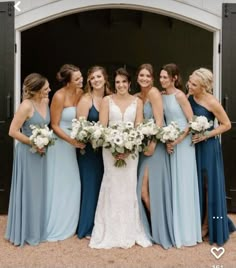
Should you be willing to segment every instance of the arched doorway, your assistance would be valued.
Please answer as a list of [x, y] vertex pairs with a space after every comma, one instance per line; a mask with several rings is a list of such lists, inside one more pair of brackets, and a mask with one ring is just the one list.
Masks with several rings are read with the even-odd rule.
[[213, 33], [209, 31], [174, 18], [148, 12], [138, 10], [116, 9], [102, 9], [82, 12], [81, 12], [55, 19], [26, 30], [21, 33], [21, 66], [22, 78], [32, 71], [43, 73], [48, 77], [51, 84], [52, 89], [56, 90], [57, 86], [55, 79], [56, 73], [62, 64], [67, 63], [72, 63], [81, 67], [83, 74], [86, 74], [88, 68], [95, 64], [102, 65], [107, 68], [110, 78], [115, 68], [125, 65], [129, 71], [133, 74], [133, 84], [132, 88], [136, 91], [135, 78], [135, 71], [140, 64], [147, 62], [152, 63], [156, 72], [156, 78], [158, 78], [158, 71], [163, 64], [171, 62], [177, 63], [182, 71], [183, 80], [186, 81], [192, 70], [200, 66], [204, 66], [212, 69], [213, 65]]

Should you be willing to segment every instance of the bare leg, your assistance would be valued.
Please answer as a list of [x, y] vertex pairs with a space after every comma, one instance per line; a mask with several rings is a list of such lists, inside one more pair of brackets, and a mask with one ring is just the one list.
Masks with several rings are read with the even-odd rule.
[[141, 196], [145, 206], [148, 211], [150, 212], [150, 204], [149, 187], [149, 174], [148, 169], [146, 166], [144, 173], [143, 179], [142, 188]]

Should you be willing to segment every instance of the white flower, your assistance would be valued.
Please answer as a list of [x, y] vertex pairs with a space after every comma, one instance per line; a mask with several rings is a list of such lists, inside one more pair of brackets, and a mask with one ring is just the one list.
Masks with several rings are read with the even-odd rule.
[[197, 134], [204, 135], [204, 132], [210, 128], [213, 124], [213, 122], [212, 121], [208, 122], [208, 119], [204, 116], [194, 116], [192, 120], [189, 123], [190, 132], [193, 134]]
[[158, 133], [158, 137], [160, 138], [161, 142], [165, 143], [169, 141], [174, 141], [183, 133], [178, 126], [178, 124], [176, 122], [172, 121], [169, 125], [162, 128], [161, 129], [160, 133]]
[[[32, 134], [29, 138], [32, 144], [32, 148], [29, 150], [34, 153], [37, 152], [37, 148], [40, 149], [47, 148], [47, 146], [52, 145], [55, 143], [56, 138], [53, 137], [53, 131], [49, 129], [47, 125], [45, 125], [41, 127], [37, 125], [30, 125], [30, 127], [32, 130]], [[43, 152], [39, 153], [42, 155], [46, 152], [42, 153]]]

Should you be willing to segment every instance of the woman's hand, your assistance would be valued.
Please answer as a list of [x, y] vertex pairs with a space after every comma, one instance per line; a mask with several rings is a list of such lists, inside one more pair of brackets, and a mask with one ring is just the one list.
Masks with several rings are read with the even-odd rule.
[[192, 143], [195, 144], [205, 140], [207, 140], [208, 136], [203, 134], [196, 134], [192, 136]]
[[115, 159], [118, 160], [122, 160], [126, 159], [129, 155], [129, 153], [122, 153], [124, 154], [119, 154], [115, 156]]
[[155, 143], [157, 142], [151, 141], [150, 141], [147, 147], [147, 151], [146, 149], [144, 153], [145, 156], [149, 156], [153, 155], [154, 152], [157, 144]]
[[174, 142], [167, 142], [166, 145], [166, 147], [168, 154], [172, 154], [174, 152], [174, 148], [175, 144]]
[[78, 141], [75, 139], [71, 139], [71, 140], [70, 144], [76, 148], [83, 149], [85, 148], [86, 144], [83, 143]]

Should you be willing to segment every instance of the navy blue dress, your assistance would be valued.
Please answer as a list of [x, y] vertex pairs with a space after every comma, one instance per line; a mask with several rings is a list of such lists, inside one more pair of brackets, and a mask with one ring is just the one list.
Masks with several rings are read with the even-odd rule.
[[[79, 222], [77, 232], [78, 237], [82, 238], [86, 236], [91, 236], [92, 231], [94, 224], [94, 220], [100, 188], [104, 171], [102, 153], [102, 149], [100, 148], [96, 151], [92, 148], [91, 144], [88, 143], [85, 148], [85, 154], [82, 155], [77, 148], [77, 158], [79, 165], [80, 174], [81, 180], [81, 202]], [[89, 112], [87, 120], [97, 122], [99, 119], [99, 113], [96, 109], [93, 104]]]
[[[208, 206], [208, 216], [209, 240], [210, 244], [215, 243], [222, 246], [229, 238], [229, 234], [235, 230], [235, 227], [233, 223], [227, 216], [225, 185], [224, 170], [221, 146], [218, 137], [212, 137], [195, 145], [198, 176], [199, 190], [200, 202], [201, 218], [203, 222], [205, 216], [206, 204], [206, 199], [205, 194], [207, 188], [208, 198], [207, 204]], [[199, 116], [201, 115], [207, 117], [208, 121], [214, 121], [215, 117], [213, 113], [209, 111], [204, 107], [200, 105], [194, 100], [193, 96], [189, 96], [189, 100], [193, 110], [194, 115]]]

